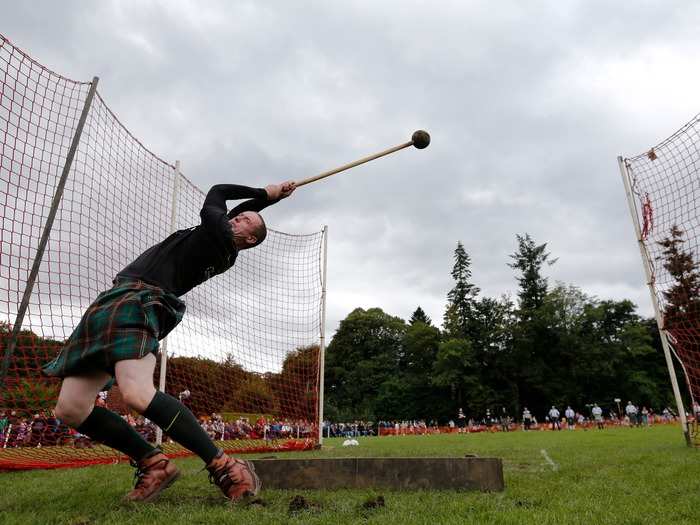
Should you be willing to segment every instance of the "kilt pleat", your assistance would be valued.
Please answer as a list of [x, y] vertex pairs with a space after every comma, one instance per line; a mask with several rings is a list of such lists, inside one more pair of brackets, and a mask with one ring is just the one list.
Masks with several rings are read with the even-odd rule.
[[120, 279], [116, 281], [114, 287], [100, 294], [85, 312], [80, 322], [63, 346], [58, 356], [42, 368], [45, 375], [59, 377], [88, 374], [94, 371], [105, 371], [114, 376], [114, 366], [119, 360], [139, 359], [150, 353], [158, 354], [159, 340], [166, 336], [181, 320], [185, 311], [185, 304], [176, 296], [160, 288], [141, 281]]

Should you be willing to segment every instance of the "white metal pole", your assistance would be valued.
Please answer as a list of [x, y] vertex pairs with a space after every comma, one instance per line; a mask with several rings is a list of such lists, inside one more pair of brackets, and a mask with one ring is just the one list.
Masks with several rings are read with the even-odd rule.
[[83, 108], [66, 157], [61, 176], [57, 185], [30, 272], [25, 287], [23, 295], [9, 339], [6, 346], [4, 356], [0, 370], [0, 383], [5, 384], [11, 360], [35, 284], [54, 222], [60, 205], [69, 173], [80, 142], [86, 120], [96, 93], [99, 77], [94, 77], [84, 103]]
[[[176, 227], [177, 213], [177, 203], [179, 184], [181, 169], [180, 161], [178, 160], [175, 165], [173, 192], [171, 207], [171, 215], [170, 232], [174, 231]], [[159, 382], [159, 390], [165, 392], [167, 365], [167, 337], [161, 342], [161, 350]], [[159, 426], [156, 431], [156, 445], [159, 446], [162, 442], [162, 430]]]
[[319, 416], [319, 444], [323, 444], [323, 428], [324, 406], [324, 377], [325, 355], [325, 334], [326, 312], [326, 297], [327, 275], [327, 255], [328, 233], [328, 225], [323, 227], [323, 253], [321, 307], [320, 339], [319, 350], [319, 408], [318, 412]]
[[678, 412], [680, 419], [683, 433], [687, 444], [692, 445], [685, 411], [670, 350], [667, 334], [663, 328], [663, 321], [661, 315], [657, 297], [653, 286], [653, 282], [651, 270], [649, 263], [649, 255], [646, 249], [642, 235], [636, 206], [631, 189], [627, 165], [622, 157], [618, 155], [618, 162], [632, 219], [645, 272], [647, 284], [649, 289], [664, 353]]

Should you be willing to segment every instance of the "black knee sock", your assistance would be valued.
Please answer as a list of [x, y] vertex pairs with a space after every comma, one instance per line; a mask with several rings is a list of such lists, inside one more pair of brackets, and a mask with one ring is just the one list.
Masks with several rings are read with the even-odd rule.
[[202, 458], [207, 465], [215, 458], [219, 450], [201, 426], [191, 411], [176, 399], [162, 392], [158, 391], [143, 414], [146, 417], [155, 423], [174, 440]]
[[102, 407], [95, 406], [90, 414], [77, 429], [82, 434], [124, 453], [136, 461], [140, 461], [156, 451], [157, 449], [146, 441], [135, 429], [116, 413]]

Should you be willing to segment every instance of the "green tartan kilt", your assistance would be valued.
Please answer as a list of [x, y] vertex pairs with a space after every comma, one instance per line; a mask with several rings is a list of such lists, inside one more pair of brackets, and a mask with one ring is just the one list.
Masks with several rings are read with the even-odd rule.
[[95, 371], [104, 371], [114, 376], [115, 363], [121, 360], [139, 359], [150, 353], [157, 354], [159, 346], [158, 341], [166, 336], [181, 320], [185, 311], [185, 305], [178, 297], [155, 286], [136, 280], [119, 279], [115, 281], [114, 287], [100, 294], [87, 310], [56, 358], [43, 367], [43, 373], [49, 376], [63, 377], [90, 374]]

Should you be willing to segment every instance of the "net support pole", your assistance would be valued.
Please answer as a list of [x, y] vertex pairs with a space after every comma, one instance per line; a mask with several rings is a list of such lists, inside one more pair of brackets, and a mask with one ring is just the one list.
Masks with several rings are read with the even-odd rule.
[[319, 446], [323, 441], [323, 428], [324, 406], [324, 386], [325, 376], [324, 372], [325, 362], [325, 334], [326, 312], [326, 296], [327, 274], [327, 255], [328, 233], [328, 225], [323, 227], [323, 251], [322, 255], [323, 259], [322, 265], [323, 271], [322, 275], [321, 302], [320, 344], [319, 345], [319, 406], [318, 410], [319, 418]]
[[[172, 232], [176, 229], [177, 213], [177, 205], [181, 167], [180, 162], [178, 159], [175, 164], [173, 188], [171, 208], [171, 216], [170, 231]], [[167, 336], [161, 343], [159, 378], [159, 391], [165, 392], [167, 369]], [[157, 426], [156, 433], [156, 446], [161, 445], [163, 432], [161, 428]]]
[[86, 120], [95, 95], [99, 78], [94, 76], [89, 90], [63, 167], [61, 176], [55, 191], [33, 263], [24, 291], [12, 331], [7, 343], [0, 373], [0, 383], [4, 384], [9, 368], [12, 355], [15, 349], [17, 338], [21, 329], [45, 251], [59, 206], [61, 202], [65, 186], [81, 137]]
[[642, 235], [636, 206], [631, 189], [629, 173], [624, 159], [618, 155], [618, 163], [624, 186], [629, 209], [632, 219], [646, 277], [647, 285], [649, 289], [658, 329], [675, 399], [684, 437], [688, 446], [692, 445], [686, 414], [679, 387], [666, 332], [663, 328], [663, 323], [657, 297], [653, 285], [652, 275], [647, 252]]

